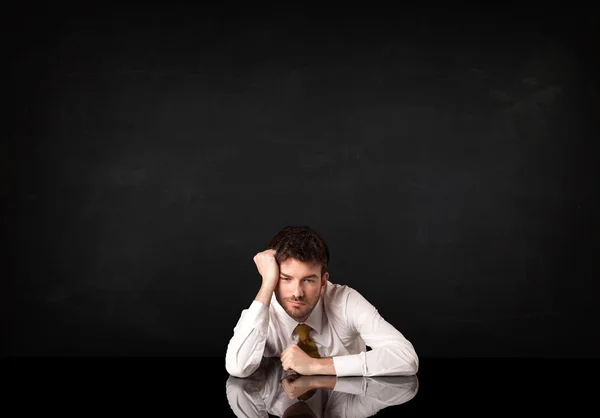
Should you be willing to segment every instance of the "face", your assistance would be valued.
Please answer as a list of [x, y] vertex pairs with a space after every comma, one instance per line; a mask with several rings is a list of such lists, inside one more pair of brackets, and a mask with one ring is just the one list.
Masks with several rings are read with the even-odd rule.
[[324, 290], [329, 274], [325, 273], [321, 279], [321, 264], [305, 263], [290, 258], [280, 264], [279, 268], [280, 272], [280, 277], [275, 292], [276, 299], [288, 314], [298, 322], [304, 322], [317, 304]]

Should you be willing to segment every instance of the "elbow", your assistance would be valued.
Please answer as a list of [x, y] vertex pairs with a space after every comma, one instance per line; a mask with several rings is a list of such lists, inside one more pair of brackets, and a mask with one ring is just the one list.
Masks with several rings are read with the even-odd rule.
[[240, 378], [247, 378], [249, 375], [250, 374], [244, 373], [243, 369], [238, 369], [234, 368], [226, 367], [226, 369], [229, 375], [233, 377]]
[[397, 370], [397, 372], [393, 375], [400, 376], [413, 376], [417, 374], [419, 369], [419, 362], [417, 358], [404, 359]]
[[412, 360], [408, 362], [408, 375], [415, 375], [418, 373], [419, 367], [419, 361], [418, 357], [415, 356]]
[[[385, 375], [394, 376], [413, 376], [417, 374], [419, 370], [419, 359], [416, 353], [413, 349], [409, 349], [405, 346], [399, 345], [395, 345], [382, 348], [384, 353], [379, 358], [383, 361], [382, 365], [385, 370]], [[371, 374], [367, 374], [368, 377]]]
[[419, 358], [413, 348], [411, 355], [410, 355], [407, 363], [408, 367], [408, 371], [409, 375], [415, 375], [418, 373], [419, 369]]
[[226, 370], [230, 376], [236, 377], [239, 378], [246, 378], [250, 376], [254, 371], [252, 368], [248, 367], [244, 368], [237, 365], [231, 364], [227, 362], [225, 366]]
[[401, 371], [397, 374], [405, 376], [412, 376], [417, 374], [419, 370], [419, 358], [414, 349], [407, 350], [406, 347], [401, 347], [397, 353], [397, 360], [401, 366]]
[[229, 375], [234, 377], [241, 378], [245, 378], [249, 376], [243, 372], [245, 371], [241, 368], [235, 367], [228, 364], [226, 364], [226, 370]]
[[419, 370], [419, 358], [413, 346], [411, 345], [408, 350], [405, 346], [403, 350], [403, 356], [405, 364], [405, 371], [406, 375], [416, 375]]

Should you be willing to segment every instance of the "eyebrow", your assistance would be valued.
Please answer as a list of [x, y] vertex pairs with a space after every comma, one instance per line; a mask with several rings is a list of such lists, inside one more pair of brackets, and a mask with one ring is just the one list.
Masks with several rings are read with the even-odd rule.
[[[301, 278], [303, 279], [313, 278], [317, 278], [319, 277], [315, 274], [311, 274], [313, 275], [309, 275], [307, 276]], [[287, 278], [291, 278], [293, 277], [284, 273], [281, 273], [279, 274]]]

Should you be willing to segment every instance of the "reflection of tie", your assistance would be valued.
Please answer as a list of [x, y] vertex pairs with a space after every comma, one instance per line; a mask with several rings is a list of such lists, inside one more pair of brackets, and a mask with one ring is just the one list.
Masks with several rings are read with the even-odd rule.
[[295, 417], [308, 417], [312, 418], [316, 416], [312, 410], [308, 406], [308, 405], [303, 402], [299, 402], [294, 404], [284, 411], [282, 418]]
[[310, 356], [314, 358], [319, 358], [320, 356], [316, 344], [310, 337], [310, 332], [312, 329], [311, 327], [305, 324], [299, 324], [295, 329], [300, 338], [297, 345]]

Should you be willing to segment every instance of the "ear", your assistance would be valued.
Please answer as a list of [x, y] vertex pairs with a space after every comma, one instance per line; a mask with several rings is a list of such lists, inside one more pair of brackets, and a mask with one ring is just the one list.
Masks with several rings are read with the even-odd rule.
[[327, 272], [322, 276], [321, 283], [321, 292], [323, 292], [325, 288], [327, 281], [329, 278], [329, 273]]

